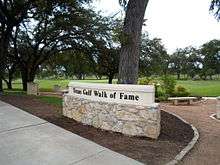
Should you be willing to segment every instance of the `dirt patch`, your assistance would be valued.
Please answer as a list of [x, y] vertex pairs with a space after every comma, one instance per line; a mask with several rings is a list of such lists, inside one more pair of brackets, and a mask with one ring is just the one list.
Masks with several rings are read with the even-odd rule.
[[161, 114], [162, 121], [161, 122], [162, 129], [161, 134], [157, 140], [150, 139], [145, 137], [131, 137], [125, 136], [119, 133], [115, 133], [98, 129], [91, 126], [87, 126], [77, 122], [72, 119], [66, 118], [61, 115], [61, 107], [52, 105], [42, 102], [34, 97], [26, 96], [1, 96], [0, 99], [24, 110], [34, 115], [44, 119], [52, 123], [81, 136], [88, 139], [93, 141], [105, 147], [132, 158], [144, 163], [154, 165], [164, 164], [168, 162], [174, 158], [188, 143], [193, 137], [193, 132], [190, 126], [187, 125], [174, 116], [162, 111]]
[[209, 117], [214, 113], [216, 113], [216, 100], [205, 100], [205, 101], [192, 104], [192, 106], [179, 106], [174, 106], [170, 104], [162, 104], [164, 110], [170, 112], [174, 113], [182, 117], [186, 120], [191, 123], [198, 129], [200, 136], [199, 140], [198, 142], [190, 152], [179, 164], [182, 165], [220, 165], [220, 122], [216, 121]]

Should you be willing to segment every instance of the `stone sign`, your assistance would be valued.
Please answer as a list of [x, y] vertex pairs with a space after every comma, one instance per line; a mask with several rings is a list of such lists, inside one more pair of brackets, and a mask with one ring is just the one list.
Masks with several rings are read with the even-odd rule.
[[54, 85], [53, 88], [54, 93], [55, 92], [59, 92], [61, 90], [61, 86], [59, 85]]
[[38, 95], [39, 93], [38, 89], [39, 90], [38, 84], [36, 83], [30, 82], [28, 83], [27, 84], [27, 95]]
[[154, 96], [154, 86], [141, 85], [137, 85], [99, 84], [95, 84], [81, 83], [71, 82], [69, 85], [69, 92], [64, 95], [63, 110], [63, 115], [85, 124], [91, 125], [95, 127], [103, 129], [122, 133], [127, 135], [138, 136], [145, 136], [153, 138], [157, 138], [160, 133], [160, 111], [158, 105], [154, 101], [155, 97]]

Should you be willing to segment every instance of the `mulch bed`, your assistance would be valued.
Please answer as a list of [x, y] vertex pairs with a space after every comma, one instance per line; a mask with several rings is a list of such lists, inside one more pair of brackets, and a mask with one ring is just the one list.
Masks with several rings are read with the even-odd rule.
[[87, 126], [77, 122], [72, 119], [67, 118], [62, 116], [61, 113], [62, 108], [61, 107], [48, 104], [39, 100], [35, 97], [27, 96], [0, 96], [0, 100], [7, 102], [47, 121], [90, 140], [112, 150], [144, 163], [154, 165], [159, 165], [164, 164], [170, 161], [184, 148], [193, 137], [193, 132], [190, 126], [187, 125], [174, 116], [171, 115], [161, 110], [161, 117], [162, 119], [161, 124], [162, 128], [161, 130], [161, 134], [157, 140], [152, 139], [144, 137], [131, 137], [125, 136], [119, 133], [115, 133], [98, 129], [91, 126]]

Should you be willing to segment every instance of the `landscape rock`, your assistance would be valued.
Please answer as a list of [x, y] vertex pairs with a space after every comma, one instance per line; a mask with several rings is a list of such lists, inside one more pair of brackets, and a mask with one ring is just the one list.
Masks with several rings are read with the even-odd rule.
[[149, 106], [129, 105], [114, 103], [103, 102], [99, 101], [100, 102], [93, 101], [86, 99], [78, 98], [71, 95], [64, 95], [63, 104], [63, 115], [73, 119], [84, 124], [91, 125], [97, 128], [118, 132], [131, 136], [143, 136], [150, 137], [155, 139], [159, 136], [160, 132], [160, 111], [157, 105]]

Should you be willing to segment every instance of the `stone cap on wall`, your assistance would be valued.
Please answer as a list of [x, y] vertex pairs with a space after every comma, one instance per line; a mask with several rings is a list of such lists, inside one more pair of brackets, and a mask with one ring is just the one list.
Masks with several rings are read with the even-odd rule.
[[154, 93], [155, 91], [155, 89], [153, 85], [141, 85], [125, 84], [103, 84], [99, 83], [101, 84], [93, 83], [82, 83], [76, 82], [72, 81], [74, 82], [70, 82], [68, 86], [71, 87], [81, 87], [89, 89], [93, 89], [106, 90], [111, 90], [122, 91], [139, 92]]
[[72, 95], [76, 97], [81, 98], [88, 99], [100, 102], [105, 102], [123, 104], [137, 105], [146, 106], [153, 105], [155, 102], [155, 90], [153, 85], [146, 85], [116, 84], [108, 84], [82, 83], [74, 82], [74, 81], [69, 83], [69, 90], [68, 95]]

